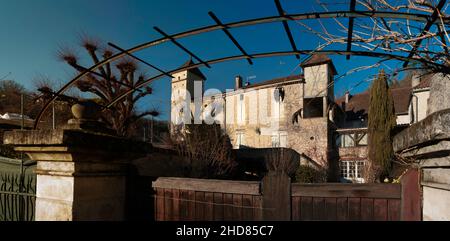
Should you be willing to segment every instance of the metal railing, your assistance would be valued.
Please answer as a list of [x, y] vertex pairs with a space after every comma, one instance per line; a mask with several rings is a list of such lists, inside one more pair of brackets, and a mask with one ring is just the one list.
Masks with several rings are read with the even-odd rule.
[[28, 173], [24, 173], [21, 171], [20, 173], [12, 172], [0, 172], [0, 221], [34, 221], [35, 215], [36, 184], [36, 178], [35, 174]]

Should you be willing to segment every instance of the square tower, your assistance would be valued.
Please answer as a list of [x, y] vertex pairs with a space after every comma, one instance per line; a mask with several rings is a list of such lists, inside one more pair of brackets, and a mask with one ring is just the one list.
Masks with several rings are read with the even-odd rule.
[[185, 123], [200, 114], [203, 101], [204, 85], [206, 78], [198, 68], [195, 67], [188, 69], [196, 64], [191, 59], [179, 68], [183, 68], [187, 69], [173, 74], [171, 93], [171, 122], [172, 126], [176, 126]]

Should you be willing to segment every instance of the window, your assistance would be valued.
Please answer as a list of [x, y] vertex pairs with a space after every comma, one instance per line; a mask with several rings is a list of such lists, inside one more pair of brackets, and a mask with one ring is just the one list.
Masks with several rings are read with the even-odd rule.
[[368, 144], [368, 138], [367, 133], [344, 133], [342, 134], [338, 134], [336, 138], [336, 146], [342, 148], [354, 147], [363, 146], [367, 146]]
[[236, 146], [238, 149], [245, 145], [245, 134], [242, 132], [238, 132], [236, 135]]
[[283, 133], [284, 132], [280, 133], [276, 133], [273, 135], [272, 136], [272, 147], [277, 148], [281, 148], [279, 147], [286, 148], [287, 146], [287, 133]]
[[238, 107], [237, 112], [237, 118], [238, 124], [244, 124], [245, 120], [245, 107], [244, 96], [242, 93], [239, 97]]
[[358, 142], [357, 145], [360, 146], [367, 146], [368, 144], [368, 137], [367, 133], [359, 133], [358, 135], [357, 133], [357, 138]]
[[341, 161], [340, 164], [341, 177], [342, 181], [346, 182], [350, 182], [363, 183], [364, 181], [364, 176], [365, 162], [360, 160], [352, 161], [354, 160], [350, 161]]
[[323, 97], [319, 97], [317, 98], [305, 98], [304, 100], [304, 104], [303, 117], [306, 118], [314, 118], [323, 117], [324, 112], [323, 105]]

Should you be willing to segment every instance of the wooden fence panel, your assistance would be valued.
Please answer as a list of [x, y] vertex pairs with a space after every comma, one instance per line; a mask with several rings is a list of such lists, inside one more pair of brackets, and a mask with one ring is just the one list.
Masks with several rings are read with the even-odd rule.
[[235, 221], [241, 221], [242, 219], [242, 203], [243, 205], [242, 199], [242, 195], [240, 194], [233, 194], [233, 216], [232, 220]]
[[189, 209], [189, 196], [188, 191], [184, 190], [180, 190], [180, 207], [179, 205], [180, 211], [180, 221], [188, 221], [189, 219], [189, 213], [188, 215]]
[[165, 189], [164, 192], [164, 220], [171, 221], [172, 221], [174, 214], [172, 211], [173, 197], [173, 193], [172, 189]]
[[187, 214], [188, 216], [187, 220], [190, 221], [194, 221], [195, 219], [196, 210], [195, 209], [195, 191], [189, 190], [188, 193], [188, 210]]
[[229, 194], [228, 193], [224, 194], [224, 220], [227, 221], [232, 221], [233, 219], [233, 194]]
[[165, 205], [164, 198], [164, 189], [158, 188], [156, 190], [156, 199], [155, 203], [156, 207], [156, 213], [155, 211], [157, 221], [163, 221], [165, 220], [164, 209], [164, 203]]
[[173, 190], [172, 191], [172, 199], [173, 197], [172, 204], [172, 208], [173, 216], [171, 220], [174, 221], [180, 221], [181, 217], [180, 208], [179, 209], [180, 201], [180, 190], [175, 189]]
[[397, 199], [398, 200], [388, 200], [388, 220], [391, 221], [398, 221], [400, 220], [401, 212], [401, 200]]
[[224, 195], [221, 193], [214, 193], [214, 219], [215, 221], [219, 221], [224, 220], [224, 206], [223, 204], [225, 203], [223, 197]]
[[361, 201], [361, 220], [364, 221], [370, 221], [374, 219], [374, 213], [373, 215], [374, 205], [374, 199], [368, 198], [362, 198]]
[[[333, 220], [344, 221], [348, 220], [381, 221], [396, 221], [402, 219], [402, 204], [401, 185], [391, 184], [371, 184], [367, 185], [353, 184], [290, 184], [290, 191], [279, 193], [290, 193], [289, 198], [290, 212], [287, 217], [273, 208], [281, 204], [276, 202], [275, 196], [282, 201], [284, 198], [273, 195], [276, 193], [267, 182], [263, 185], [266, 192], [260, 193], [259, 182], [241, 182], [208, 180], [176, 179], [164, 178], [162, 182], [154, 181], [153, 185], [155, 192], [155, 218], [159, 221], [195, 221], [208, 221], [212, 220], [221, 221], [284, 220], [306, 221], [311, 220]], [[273, 196], [269, 200], [265, 194]], [[278, 183], [282, 183], [274, 177]]]
[[292, 184], [292, 210], [294, 220], [323, 220], [356, 221], [363, 220], [368, 221], [377, 220], [392, 221], [401, 219], [401, 186], [396, 184]]
[[153, 187], [156, 192], [155, 201], [156, 219], [159, 221], [210, 221], [214, 220], [219, 221], [239, 221], [243, 220], [247, 221], [258, 220], [262, 220], [262, 199], [260, 194], [258, 182], [243, 182], [229, 181], [207, 180], [170, 178], [162, 178], [153, 183]]
[[242, 198], [242, 204], [243, 208], [242, 213], [242, 221], [252, 221], [253, 219], [253, 199], [251, 195], [243, 195]]
[[388, 220], [388, 200], [386, 199], [375, 199], [374, 202], [374, 220], [377, 221], [384, 221]]
[[340, 221], [345, 221], [349, 220], [348, 217], [348, 198], [344, 197], [342, 198], [337, 198], [337, 220]]
[[313, 220], [313, 198], [311, 197], [301, 197], [300, 208], [300, 220], [306, 221], [311, 220]]
[[262, 221], [263, 219], [263, 214], [262, 198], [263, 197], [254, 195], [253, 197], [252, 195], [253, 203], [253, 220], [256, 221]]
[[205, 215], [204, 220], [209, 221], [213, 221], [214, 219], [214, 193], [205, 193]]
[[291, 206], [291, 181], [289, 177], [285, 173], [281, 172], [270, 172], [262, 179], [262, 184], [263, 212], [263, 216], [264, 220], [271, 221], [281, 221], [290, 220], [292, 211]]
[[295, 221], [300, 221], [300, 213], [301, 197], [292, 197], [292, 220]]
[[206, 207], [205, 202], [205, 192], [195, 192], [195, 221], [200, 221], [205, 220], [205, 211]]
[[327, 210], [325, 208], [325, 199], [321, 197], [315, 197], [317, 198], [313, 198], [313, 220], [325, 220], [326, 218], [326, 214]]
[[337, 219], [337, 198], [325, 198], [325, 202], [326, 216], [325, 220], [332, 221], [338, 220]]

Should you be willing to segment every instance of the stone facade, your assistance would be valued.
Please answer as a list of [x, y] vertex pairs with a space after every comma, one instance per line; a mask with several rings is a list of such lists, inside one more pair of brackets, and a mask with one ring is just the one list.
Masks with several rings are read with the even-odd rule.
[[429, 115], [443, 109], [450, 109], [450, 77], [447, 75], [441, 74], [437, 74], [432, 77], [431, 81], [430, 94], [431, 92], [428, 103], [427, 114]]
[[450, 109], [446, 109], [432, 114], [420, 122], [414, 124], [404, 131], [395, 136], [394, 141], [394, 150], [406, 160], [410, 160], [417, 164], [421, 171], [422, 207], [422, 214], [423, 220], [443, 220], [450, 221], [450, 168]]
[[[330, 106], [334, 101], [334, 88], [332, 84], [334, 67], [330, 61], [310, 66], [304, 67], [305, 75], [292, 76], [247, 86], [238, 85], [236, 89], [225, 93], [206, 92], [204, 97], [200, 100], [202, 112], [201, 120], [220, 123], [223, 129], [229, 136], [235, 148], [267, 148], [278, 147], [291, 148], [317, 164], [324, 167], [328, 166], [329, 153], [332, 148], [332, 120], [329, 115]], [[179, 73], [184, 77], [178, 78], [178, 73], [172, 81], [172, 93], [178, 93], [188, 91], [193, 95], [199, 97], [198, 92], [194, 94], [190, 91], [203, 91], [203, 86], [196, 89], [189, 88], [199, 77], [187, 73]], [[179, 114], [183, 99], [176, 99], [172, 97], [172, 125], [179, 124], [176, 117], [186, 113], [183, 109]], [[184, 104], [184, 106], [191, 106], [190, 113], [195, 113], [199, 105], [194, 98], [191, 103]], [[293, 121], [294, 113], [301, 113], [297, 121]]]
[[20, 131], [6, 132], [4, 138], [5, 144], [14, 145], [16, 151], [24, 152], [33, 160], [37, 161], [36, 172], [37, 176], [36, 187], [36, 212], [35, 217], [36, 221], [118, 221], [126, 219], [126, 190], [129, 162], [138, 157], [147, 155], [149, 148], [146, 143], [129, 141], [109, 134], [78, 129], [58, 129], [60, 130]]
[[431, 78], [430, 97], [428, 104], [428, 116], [422, 120], [414, 124], [394, 137], [394, 150], [405, 159], [410, 161], [420, 168], [421, 176], [420, 184], [422, 196], [422, 219], [426, 221], [450, 221], [450, 158], [450, 107], [449, 102], [450, 94], [450, 86], [448, 77], [441, 74], [436, 74]]

